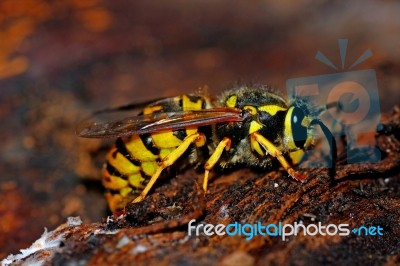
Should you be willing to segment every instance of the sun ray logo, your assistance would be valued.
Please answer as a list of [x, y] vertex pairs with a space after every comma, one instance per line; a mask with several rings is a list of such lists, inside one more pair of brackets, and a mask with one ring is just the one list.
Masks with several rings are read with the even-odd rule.
[[[344, 70], [345, 66], [345, 60], [347, 52], [347, 48], [348, 40], [346, 39], [339, 39], [338, 41], [339, 45], [340, 55], [342, 66], [342, 70]], [[332, 63], [321, 51], [318, 51], [315, 57], [316, 59], [329, 66], [335, 69], [336, 70], [338, 70], [337, 66]], [[363, 53], [349, 68], [350, 69], [351, 69], [358, 65], [367, 59], [372, 56], [372, 51], [369, 49]]]
[[[376, 75], [375, 70], [371, 69], [351, 71], [345, 71], [347, 47], [348, 39], [340, 39], [338, 40], [342, 72], [323, 75], [289, 79], [286, 83], [288, 95], [291, 100], [301, 99], [309, 103], [315, 116], [319, 113], [322, 107], [327, 107], [325, 112], [321, 116], [325, 124], [330, 130], [335, 137], [345, 136], [347, 141], [347, 163], [373, 163], [379, 161], [381, 157], [380, 151], [372, 145], [374, 133], [380, 121], [380, 109]], [[332, 162], [331, 158], [326, 158], [321, 161], [310, 161], [309, 158], [312, 158], [313, 151], [308, 151], [304, 157], [303, 161], [300, 165], [304, 167], [332, 167]], [[369, 49], [361, 54], [355, 62], [351, 64], [348, 70], [352, 69], [360, 64], [373, 55], [372, 51]], [[318, 51], [315, 58], [330, 67], [338, 71], [338, 67], [320, 51]], [[327, 145], [324, 149], [328, 150]]]

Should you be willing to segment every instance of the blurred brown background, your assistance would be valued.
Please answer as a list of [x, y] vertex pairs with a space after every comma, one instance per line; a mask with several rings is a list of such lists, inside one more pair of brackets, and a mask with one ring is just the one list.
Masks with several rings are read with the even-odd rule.
[[346, 62], [348, 67], [369, 47], [374, 55], [355, 69], [376, 69], [383, 111], [389, 111], [400, 100], [400, 4], [396, 1], [353, 1], [349, 3], [304, 0], [293, 3], [289, 1], [248, 1], [234, 4], [229, 0], [209, 1], [160, 0], [149, 3], [144, 1], [68, 0], [51, 1], [37, 0], [1, 0], [0, 5], [0, 137], [2, 141], [0, 152], [0, 258], [27, 247], [42, 234], [44, 226], [51, 230], [71, 216], [80, 216], [85, 223], [100, 221], [107, 214], [100, 178], [100, 170], [105, 152], [112, 141], [80, 139], [75, 136], [74, 129], [79, 119], [98, 109], [165, 96], [194, 91], [201, 86], [208, 85], [212, 93], [218, 93], [237, 83], [254, 83], [270, 84], [285, 92], [285, 81], [290, 78], [335, 73], [333, 69], [314, 59], [316, 52], [320, 49], [334, 64], [341, 66], [337, 39], [349, 38]]

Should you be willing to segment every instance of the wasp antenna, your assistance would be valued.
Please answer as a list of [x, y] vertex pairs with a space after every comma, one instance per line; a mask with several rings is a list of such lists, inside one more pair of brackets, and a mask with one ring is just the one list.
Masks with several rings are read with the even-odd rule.
[[331, 161], [331, 166], [329, 171], [329, 175], [332, 181], [334, 181], [335, 176], [336, 172], [336, 168], [335, 168], [337, 157], [337, 148], [336, 141], [333, 135], [329, 129], [322, 121], [318, 119], [315, 119], [311, 121], [310, 126], [315, 124], [319, 125], [323, 132], [328, 142], [330, 147]]
[[316, 108], [316, 113], [318, 117], [320, 115], [329, 109], [334, 108], [336, 108], [338, 111], [342, 110], [342, 104], [340, 102], [334, 101], [336, 102], [332, 102], [318, 108]]

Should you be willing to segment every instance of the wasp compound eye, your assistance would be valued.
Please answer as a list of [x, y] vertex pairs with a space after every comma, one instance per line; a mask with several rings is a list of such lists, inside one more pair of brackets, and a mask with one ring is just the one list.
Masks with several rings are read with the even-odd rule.
[[292, 113], [291, 120], [291, 125], [293, 138], [295, 145], [299, 148], [303, 148], [306, 140], [307, 138], [307, 128], [301, 124], [305, 116], [303, 110], [297, 107], [295, 107]]

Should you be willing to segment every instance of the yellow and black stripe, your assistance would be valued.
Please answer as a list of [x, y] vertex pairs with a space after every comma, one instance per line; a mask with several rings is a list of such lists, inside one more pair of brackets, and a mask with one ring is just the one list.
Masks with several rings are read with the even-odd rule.
[[[115, 212], [123, 209], [126, 204], [130, 202], [138, 196], [155, 172], [159, 166], [159, 162], [178, 147], [186, 137], [197, 133], [198, 128], [190, 128], [178, 130], [153, 133], [149, 133], [138, 135], [134, 135], [124, 139], [118, 138], [114, 146], [108, 156], [103, 172], [103, 183], [107, 190], [107, 197], [111, 211]], [[182, 95], [183, 96], [173, 98], [163, 104], [149, 106], [143, 109], [143, 114], [150, 114], [158, 112], [199, 110], [206, 108], [208, 99], [202, 96]], [[204, 146], [205, 143], [195, 143], [199, 146]]]

